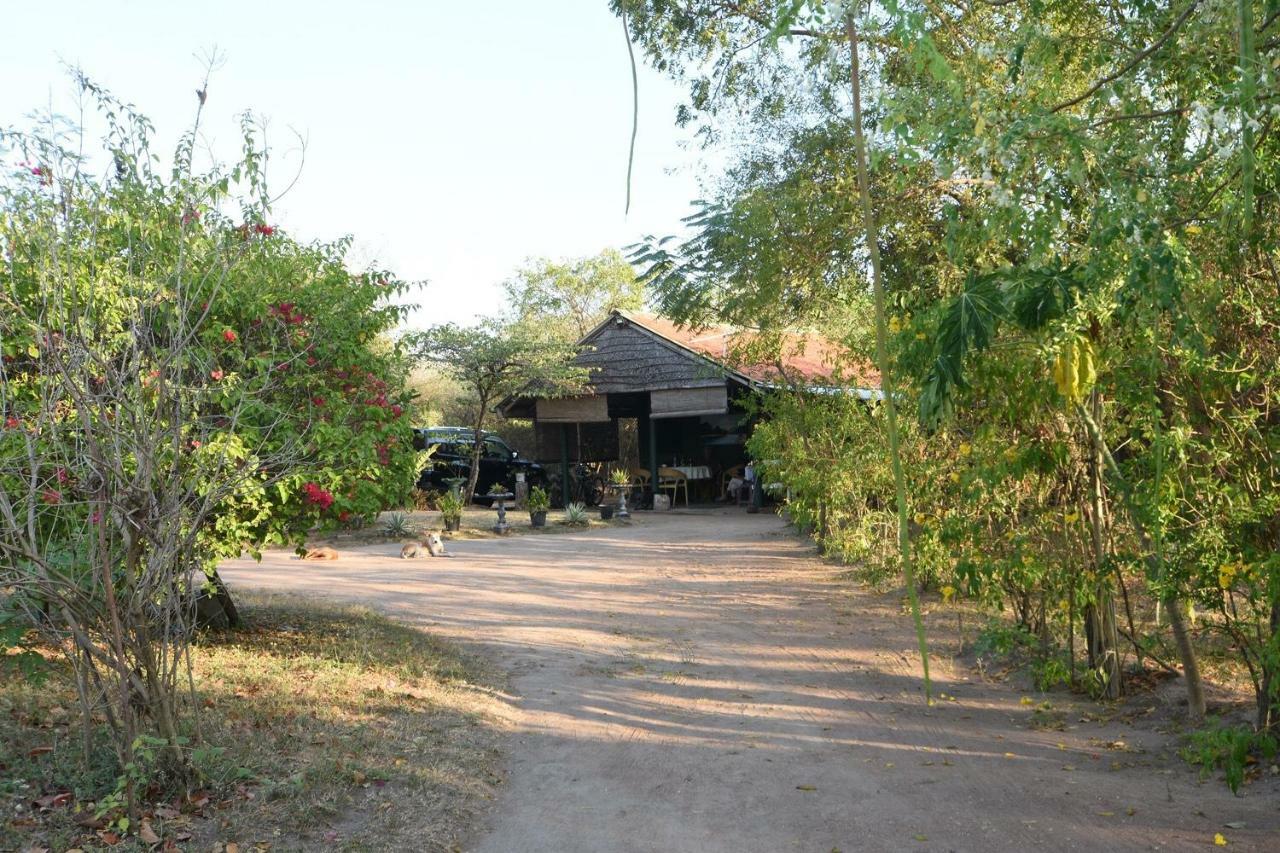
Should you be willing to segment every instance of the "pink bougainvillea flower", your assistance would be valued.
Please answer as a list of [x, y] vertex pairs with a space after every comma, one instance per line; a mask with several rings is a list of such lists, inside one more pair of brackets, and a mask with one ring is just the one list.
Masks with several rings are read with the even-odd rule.
[[46, 489], [41, 494], [41, 499], [45, 504], [52, 505], [56, 505], [60, 503], [62, 499], [61, 493], [57, 490], [51, 489]]
[[58, 468], [55, 472], [55, 477], [59, 483], [65, 484], [69, 480], [69, 476], [65, 468]]
[[394, 417], [400, 417], [403, 413], [403, 409], [400, 405], [396, 404], [391, 406], [391, 410]]
[[210, 372], [210, 377], [215, 381], [221, 381], [224, 377], [224, 372], [220, 369], [215, 369]]
[[187, 225], [200, 219], [200, 212], [195, 209], [188, 209], [183, 215], [181, 220], [183, 225]]
[[5, 420], [5, 428], [11, 430], [20, 428], [20, 422], [15, 416], [8, 416]]
[[255, 232], [263, 236], [272, 236], [275, 232], [275, 227], [273, 226], [262, 223], [258, 223], [254, 227]]
[[325, 399], [319, 396], [315, 396], [311, 398], [312, 404], [316, 407], [323, 407], [325, 404]]
[[95, 510], [89, 517], [89, 522], [94, 525], [99, 524], [101, 520], [101, 515], [100, 511]]
[[307, 356], [306, 362], [308, 366], [314, 366], [318, 363], [316, 358], [313, 356]]
[[223, 331], [222, 336], [225, 341], [229, 343], [234, 343], [238, 338], [237, 333], [233, 330], [228, 328]]
[[193, 450], [199, 450], [202, 446], [202, 442], [198, 440], [194, 439], [190, 441], [190, 445]]

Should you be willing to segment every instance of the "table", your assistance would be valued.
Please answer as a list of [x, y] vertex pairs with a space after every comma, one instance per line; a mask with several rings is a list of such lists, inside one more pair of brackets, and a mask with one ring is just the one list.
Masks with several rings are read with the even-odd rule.
[[704, 480], [711, 479], [711, 474], [709, 466], [666, 466], [682, 473], [687, 480]]

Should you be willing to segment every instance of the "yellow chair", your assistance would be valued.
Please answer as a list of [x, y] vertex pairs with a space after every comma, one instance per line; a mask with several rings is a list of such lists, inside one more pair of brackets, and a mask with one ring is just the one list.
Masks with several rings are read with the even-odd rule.
[[645, 468], [634, 467], [630, 469], [631, 481], [632, 485], [639, 488], [644, 489], [649, 486], [651, 479], [650, 471]]
[[688, 482], [684, 473], [676, 469], [668, 467], [659, 467], [658, 490], [671, 492], [671, 506], [675, 507], [679, 491], [683, 488], [686, 507], [689, 507]]

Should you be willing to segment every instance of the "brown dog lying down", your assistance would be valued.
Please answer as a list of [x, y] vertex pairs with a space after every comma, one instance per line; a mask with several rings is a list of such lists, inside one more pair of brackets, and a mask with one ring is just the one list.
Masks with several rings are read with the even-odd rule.
[[411, 559], [427, 557], [454, 557], [455, 555], [448, 553], [439, 534], [433, 532], [420, 542], [405, 543], [401, 550], [401, 557], [405, 559]]
[[338, 552], [332, 547], [326, 545], [322, 545], [306, 549], [299, 559], [306, 560], [337, 560], [339, 557]]

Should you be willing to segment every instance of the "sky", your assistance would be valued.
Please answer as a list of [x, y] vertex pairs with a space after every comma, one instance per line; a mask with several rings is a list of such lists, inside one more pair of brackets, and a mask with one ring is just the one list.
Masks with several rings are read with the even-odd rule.
[[302, 241], [353, 235], [352, 266], [378, 263], [408, 280], [424, 282], [410, 326], [467, 321], [503, 310], [501, 282], [529, 257], [570, 258], [631, 244], [644, 234], [674, 234], [698, 191], [700, 153], [672, 120], [684, 90], [645, 66], [640, 57], [640, 120], [630, 214], [624, 214], [626, 159], [632, 112], [631, 78], [622, 27], [603, 0], [492, 0], [488, 2], [277, 0], [209, 4], [174, 0], [51, 0], [5, 7], [0, 27], [0, 126], [25, 126], [33, 110], [73, 105], [75, 93], [64, 64], [73, 64], [154, 121], [160, 150], [168, 151], [193, 117], [206, 57], [215, 50], [222, 59], [209, 87], [204, 141], [222, 161], [237, 155], [239, 115], [247, 109], [266, 118], [273, 156], [269, 177], [273, 191], [299, 180], [275, 207], [274, 222]]

